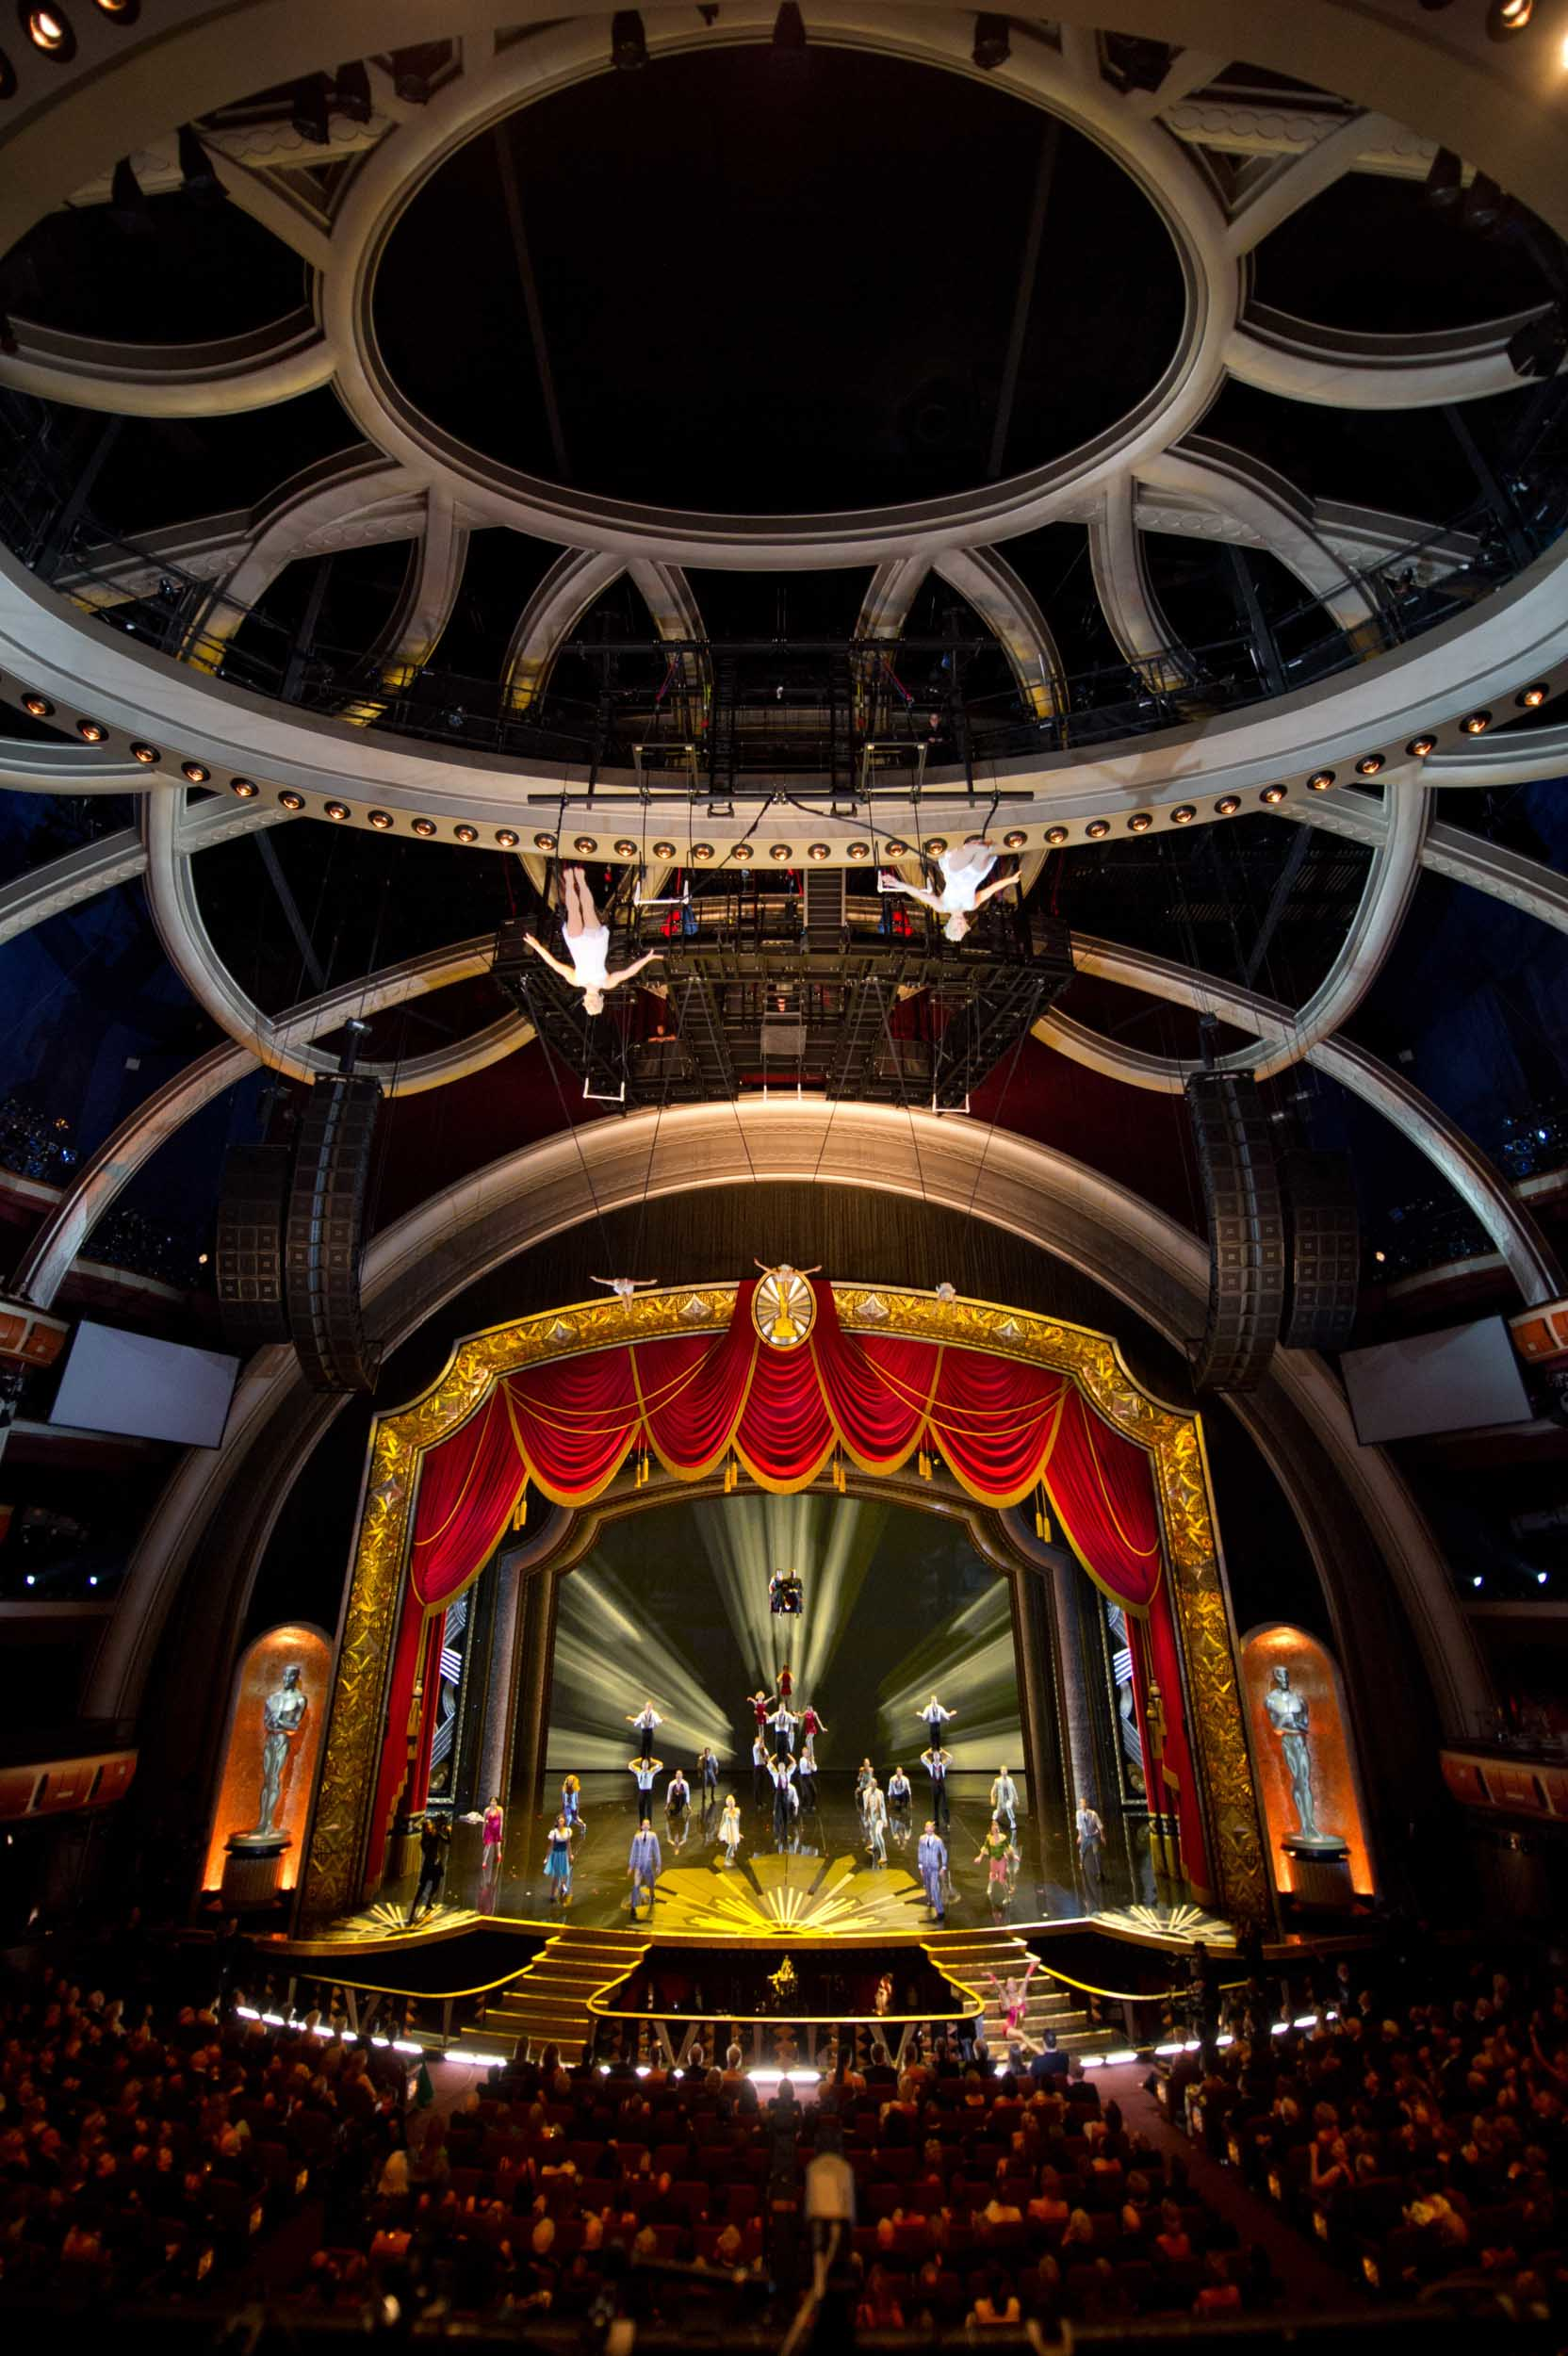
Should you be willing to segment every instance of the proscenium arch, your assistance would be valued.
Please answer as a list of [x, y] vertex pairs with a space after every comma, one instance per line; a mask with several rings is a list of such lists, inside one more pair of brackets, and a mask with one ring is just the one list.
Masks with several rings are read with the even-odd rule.
[[[1061, 1153], [962, 1121], [869, 1106], [774, 1100], [747, 1108], [743, 1137], [733, 1106], [679, 1107], [596, 1124], [510, 1155], [431, 1200], [372, 1241], [365, 1258], [364, 1289], [368, 1327], [393, 1350], [483, 1274], [572, 1227], [647, 1199], [726, 1186], [798, 1182], [906, 1196], [976, 1217], [1083, 1271], [1177, 1348], [1201, 1328], [1208, 1284], [1207, 1248], [1165, 1215]], [[1360, 1448], [1338, 1385], [1315, 1355], [1280, 1350], [1259, 1391], [1231, 1402], [1295, 1512], [1333, 1616], [1342, 1658], [1354, 1661], [1368, 1612], [1387, 1609], [1365, 1586], [1382, 1569], [1390, 1576], [1443, 1726], [1463, 1731], [1491, 1698], [1484, 1667], [1429, 1530], [1384, 1452]], [[178, 1639], [206, 1661], [234, 1648], [263, 1554], [293, 1481], [345, 1402], [309, 1393], [290, 1350], [262, 1350], [242, 1376], [220, 1449], [190, 1452], [176, 1468], [134, 1553], [117, 1612], [96, 1660], [85, 1707], [94, 1715], [137, 1716], [175, 1597], [198, 1552], [219, 1542], [229, 1580], [202, 1581], [188, 1593]]]

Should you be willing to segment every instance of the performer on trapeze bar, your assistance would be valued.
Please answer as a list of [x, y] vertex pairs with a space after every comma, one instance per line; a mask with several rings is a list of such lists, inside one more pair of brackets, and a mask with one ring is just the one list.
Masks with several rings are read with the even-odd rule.
[[944, 918], [943, 933], [956, 943], [969, 932], [971, 916], [987, 901], [1018, 883], [1016, 873], [987, 886], [986, 881], [999, 855], [986, 838], [970, 836], [956, 850], [943, 850], [937, 859], [943, 880], [939, 893], [926, 886], [907, 883], [889, 870], [882, 873], [883, 889], [908, 895]]
[[580, 868], [564, 866], [560, 871], [565, 942], [571, 964], [563, 963], [530, 932], [524, 936], [529, 944], [561, 979], [583, 991], [585, 1011], [592, 1017], [603, 1012], [605, 994], [634, 976], [662, 954], [651, 950], [613, 975], [607, 969], [612, 936], [597, 911]]

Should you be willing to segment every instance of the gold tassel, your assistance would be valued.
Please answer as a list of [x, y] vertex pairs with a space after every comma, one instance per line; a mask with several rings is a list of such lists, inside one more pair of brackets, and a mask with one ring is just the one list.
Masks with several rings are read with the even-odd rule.
[[1047, 1507], [1047, 1496], [1043, 1482], [1037, 1483], [1037, 1503], [1035, 1520], [1037, 1537], [1047, 1544], [1052, 1540], [1052, 1526]]
[[932, 1479], [932, 1460], [923, 1447], [918, 1453], [918, 1471], [920, 1479], [928, 1481]]
[[528, 1487], [526, 1481], [513, 1511], [511, 1526], [514, 1530], [521, 1531], [526, 1526]]
[[841, 1455], [837, 1450], [834, 1455], [832, 1469], [834, 1485], [837, 1492], [845, 1495], [847, 1486], [845, 1469]]

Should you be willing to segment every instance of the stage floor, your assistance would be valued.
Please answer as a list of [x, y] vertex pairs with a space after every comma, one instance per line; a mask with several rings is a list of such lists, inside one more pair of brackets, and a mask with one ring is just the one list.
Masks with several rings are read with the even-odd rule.
[[[782, 1845], [774, 1837], [771, 1801], [753, 1804], [749, 1782], [736, 1789], [745, 1830], [736, 1866], [729, 1867], [716, 1840], [720, 1809], [693, 1806], [682, 1822], [672, 1821], [657, 1796], [653, 1821], [663, 1861], [650, 1928], [662, 1940], [680, 1934], [735, 1936], [768, 1928], [841, 1939], [924, 1932], [933, 1920], [915, 1873], [915, 1849], [928, 1811], [928, 1788], [922, 1777], [906, 1818], [890, 1822], [887, 1867], [872, 1865], [850, 1775], [819, 1775], [815, 1804], [805, 1808]], [[1065, 1805], [1030, 1808], [1021, 1776], [1017, 1873], [1004, 1905], [992, 1904], [985, 1865], [973, 1862], [989, 1821], [989, 1775], [956, 1774], [950, 1780], [948, 1929], [1065, 1921], [1158, 1904], [1144, 1824], [1109, 1823], [1101, 1887], [1089, 1889], [1078, 1865]], [[499, 1923], [624, 1928], [629, 1924], [628, 1855], [637, 1822], [636, 1787], [625, 1772], [584, 1775], [581, 1809], [585, 1828], [575, 1841], [570, 1903], [553, 1907], [543, 1867], [550, 1815], [507, 1824], [501, 1873], [491, 1906], [481, 1906], [478, 1823], [457, 1824], [439, 1906], [421, 1919], [415, 1936], [488, 1913]], [[376, 1903], [336, 1926], [338, 1936], [384, 1938], [406, 1921], [416, 1884], [412, 1880], [385, 1889]]]

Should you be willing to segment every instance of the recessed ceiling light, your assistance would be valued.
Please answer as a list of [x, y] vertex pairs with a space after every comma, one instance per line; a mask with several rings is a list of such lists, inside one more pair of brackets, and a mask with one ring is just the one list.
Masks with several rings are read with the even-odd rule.
[[1549, 690], [1546, 682], [1535, 682], [1521, 691], [1516, 697], [1516, 702], [1522, 709], [1538, 709], [1546, 701]]
[[849, 843], [846, 848], [846, 855], [850, 859], [862, 860], [870, 856], [870, 845], [865, 842], [857, 840]]
[[1197, 814], [1196, 806], [1190, 803], [1184, 803], [1174, 808], [1170, 813], [1171, 823], [1178, 826], [1184, 826], [1193, 821]]
[[553, 853], [557, 847], [557, 837], [553, 832], [540, 831], [534, 835], [534, 849], [544, 853]]
[[293, 789], [280, 792], [278, 798], [281, 806], [292, 812], [302, 811], [304, 807], [304, 796]]
[[95, 0], [95, 5], [103, 14], [124, 25], [136, 22], [140, 13], [140, 0]]
[[1355, 764], [1358, 775], [1371, 777], [1378, 775], [1385, 764], [1382, 755], [1373, 753], [1360, 758]]
[[27, 37], [36, 47], [50, 57], [62, 61], [74, 54], [75, 42], [69, 22], [58, 7], [23, 8], [23, 25]]
[[735, 844], [730, 855], [737, 861], [743, 863], [750, 862], [754, 856], [754, 848], [749, 843], [742, 842]]
[[1060, 846], [1069, 840], [1069, 828], [1059, 824], [1048, 827], [1045, 840], [1050, 846]]
[[437, 831], [436, 823], [426, 817], [416, 817], [412, 822], [412, 829], [416, 835], [423, 839], [430, 839], [434, 837]]
[[520, 838], [516, 832], [510, 828], [501, 828], [497, 830], [495, 839], [498, 846], [510, 850], [514, 849], [518, 847]]
[[1460, 723], [1462, 732], [1475, 737], [1485, 731], [1491, 723], [1492, 715], [1490, 710], [1482, 709], [1466, 715]]
[[809, 860], [820, 863], [830, 859], [830, 846], [824, 843], [814, 843], [808, 846], [807, 856]]
[[192, 785], [200, 785], [208, 781], [211, 775], [210, 769], [204, 763], [194, 761], [188, 761], [181, 764], [181, 774]]
[[1088, 839], [1092, 841], [1102, 840], [1109, 832], [1109, 822], [1102, 817], [1090, 822], [1086, 830]]
[[1490, 0], [1487, 17], [1487, 32], [1492, 39], [1500, 41], [1524, 31], [1529, 25], [1533, 13], [1534, 0]]
[[142, 765], [155, 765], [162, 757], [156, 748], [145, 743], [139, 742], [133, 744], [130, 748], [134, 759]]
[[586, 835], [580, 835], [575, 838], [574, 848], [579, 855], [585, 856], [595, 854], [598, 848], [596, 839]]
[[673, 843], [666, 840], [655, 841], [652, 846], [653, 857], [662, 859], [673, 859], [677, 855], [677, 847]]
[[1323, 769], [1312, 774], [1307, 782], [1310, 792], [1324, 792], [1335, 783], [1335, 772], [1331, 769]]
[[900, 838], [889, 838], [884, 844], [885, 855], [894, 859], [906, 856], [908, 850], [908, 844]]
[[256, 797], [258, 790], [255, 782], [246, 777], [237, 776], [230, 778], [230, 790], [237, 797], [244, 799]]
[[948, 848], [947, 838], [932, 837], [927, 840], [923, 847], [926, 853], [933, 858], [939, 858]]
[[1013, 851], [1021, 850], [1026, 844], [1028, 840], [1027, 831], [1019, 827], [1008, 831], [1004, 838], [1004, 848]]
[[776, 843], [770, 846], [769, 856], [772, 859], [781, 864], [790, 860], [792, 856], [792, 848], [789, 843]]
[[1153, 824], [1152, 814], [1147, 811], [1140, 811], [1133, 814], [1128, 821], [1129, 831], [1135, 834], [1141, 834], [1149, 831]]
[[45, 718], [53, 715], [55, 707], [50, 700], [34, 690], [22, 697], [23, 709], [35, 718]]
[[350, 808], [339, 800], [328, 801], [324, 806], [325, 813], [329, 819], [337, 822], [347, 821], [351, 815]]
[[692, 856], [694, 861], [705, 862], [711, 860], [715, 854], [713, 845], [707, 843], [696, 843], [692, 845]]
[[82, 719], [77, 722], [77, 732], [84, 741], [91, 744], [102, 743], [106, 738], [106, 730], [104, 725], [92, 719]]
[[384, 810], [374, 809], [368, 812], [368, 821], [370, 826], [379, 831], [385, 831], [391, 829], [394, 822], [391, 814]]
[[617, 857], [629, 859], [637, 857], [638, 847], [636, 842], [629, 838], [620, 838], [615, 841], [613, 848]]
[[1434, 750], [1436, 741], [1434, 737], [1429, 734], [1420, 734], [1409, 741], [1406, 747], [1407, 754], [1416, 759], [1425, 759]]
[[1286, 797], [1286, 788], [1282, 785], [1276, 783], [1262, 789], [1259, 798], [1267, 806], [1276, 806]]
[[468, 846], [478, 842], [478, 829], [469, 823], [458, 824], [454, 828], [455, 839], [461, 843]]
[[1236, 813], [1241, 806], [1240, 797], [1233, 794], [1221, 796], [1216, 803], [1216, 813], [1223, 818]]

